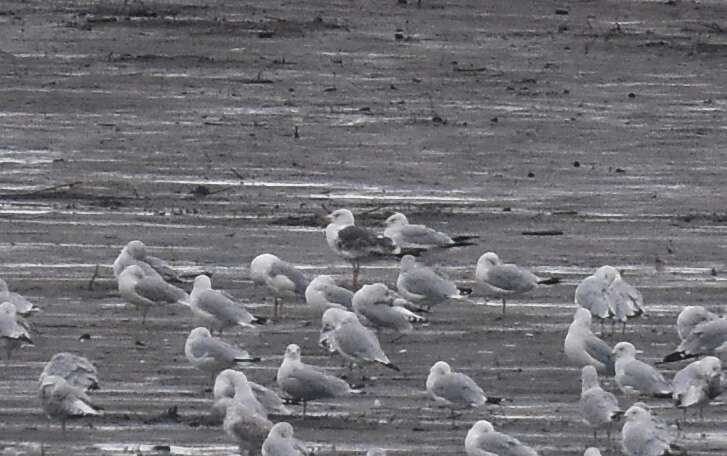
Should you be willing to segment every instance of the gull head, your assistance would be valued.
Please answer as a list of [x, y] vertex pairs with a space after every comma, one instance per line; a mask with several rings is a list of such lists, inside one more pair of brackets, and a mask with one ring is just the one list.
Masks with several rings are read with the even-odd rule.
[[400, 264], [400, 271], [403, 272], [407, 272], [412, 270], [417, 267], [416, 266], [416, 260], [414, 256], [410, 255], [406, 255], [402, 257]]
[[604, 265], [597, 270], [594, 275], [599, 278], [605, 281], [609, 284], [613, 282], [617, 278], [620, 276], [620, 275], [617, 269], [613, 267], [608, 265]]
[[146, 256], [146, 249], [145, 245], [142, 241], [138, 240], [134, 240], [127, 243], [126, 248], [127, 252], [136, 260], [144, 260]]
[[1, 278], [0, 279], [0, 293], [5, 293], [9, 292], [8, 286], [6, 282], [6, 281]]
[[637, 352], [637, 351], [633, 344], [626, 342], [620, 342], [614, 346], [612, 353], [616, 358], [625, 357], [629, 357], [634, 358]]
[[294, 430], [291, 424], [287, 422], [279, 422], [274, 425], [271, 429], [270, 433], [284, 439], [292, 438], [294, 434]]
[[484, 434], [494, 432], [494, 428], [490, 422], [486, 420], [480, 420], [475, 423], [471, 429], [471, 431], [477, 434]]
[[712, 356], [708, 356], [698, 362], [701, 364], [699, 369], [702, 374], [708, 378], [715, 376], [721, 375], [721, 362], [719, 358]]
[[399, 212], [396, 212], [387, 218], [384, 223], [384, 227], [395, 227], [404, 226], [408, 224], [408, 220], [404, 214]]
[[291, 344], [286, 347], [284, 358], [287, 360], [300, 360], [301, 355], [301, 351], [300, 347], [296, 344]]
[[211, 281], [208, 275], [201, 274], [197, 276], [196, 276], [194, 280], [193, 287], [195, 289], [211, 289]]
[[17, 312], [16, 307], [12, 302], [3, 302], [0, 306], [0, 315], [6, 315], [10, 317], [11, 318], [15, 318]]
[[196, 338], [200, 338], [211, 337], [211, 333], [210, 332], [207, 328], [203, 327], [197, 327], [190, 332], [189, 338], [191, 339]]
[[354, 224], [354, 215], [350, 210], [346, 209], [338, 209], [327, 215], [328, 220], [335, 225], [340, 225], [345, 226]]
[[625, 416], [626, 421], [639, 421], [651, 418], [650, 417], [650, 412], [638, 405], [633, 405], [626, 411]]
[[328, 287], [333, 287], [337, 286], [337, 285], [333, 277], [329, 275], [319, 275], [310, 282], [309, 286], [313, 289], [318, 290], [322, 290]]
[[441, 361], [437, 361], [430, 369], [430, 374], [435, 374], [433, 375], [440, 376], [445, 375], [451, 373], [451, 369], [447, 362]]
[[493, 252], [486, 252], [478, 258], [477, 267], [480, 268], [489, 268], [497, 265], [501, 263], [501, 262], [497, 254]]

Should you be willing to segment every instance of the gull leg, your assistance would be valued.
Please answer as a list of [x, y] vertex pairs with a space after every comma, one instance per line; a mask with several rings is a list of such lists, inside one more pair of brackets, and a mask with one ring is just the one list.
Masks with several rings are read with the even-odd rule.
[[274, 298], [273, 314], [272, 317], [273, 321], [277, 321], [278, 319], [278, 307], [279, 299], [276, 295]]
[[352, 278], [352, 286], [353, 290], [357, 290], [358, 288], [358, 279], [360, 267], [359, 261], [355, 260], [353, 261], [352, 262], [353, 269]]
[[303, 400], [303, 417], [304, 419], [306, 415], [307, 401], [305, 400]]
[[502, 298], [502, 315], [505, 316], [506, 312], [506, 299], [504, 298]]

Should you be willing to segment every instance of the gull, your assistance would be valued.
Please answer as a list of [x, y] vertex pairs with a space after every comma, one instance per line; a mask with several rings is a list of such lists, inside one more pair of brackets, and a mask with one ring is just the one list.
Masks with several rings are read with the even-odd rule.
[[506, 311], [506, 299], [510, 296], [516, 296], [527, 292], [535, 288], [540, 284], [549, 285], [560, 283], [560, 278], [540, 278], [527, 270], [515, 264], [502, 263], [497, 254], [493, 252], [487, 252], [479, 258], [476, 266], [475, 277], [478, 286], [485, 292], [486, 296], [498, 297], [502, 299], [502, 314], [504, 315]]
[[617, 398], [613, 394], [602, 389], [599, 383], [598, 375], [595, 367], [589, 365], [582, 367], [582, 376], [581, 374], [582, 386], [581, 397], [579, 402], [581, 414], [586, 422], [593, 430], [594, 441], [597, 440], [597, 430], [605, 427], [607, 432], [608, 440], [610, 440], [611, 424], [614, 420], [623, 415], [623, 410], [620, 409]]
[[137, 265], [131, 265], [124, 269], [119, 276], [118, 281], [118, 289], [121, 297], [142, 311], [142, 325], [145, 325], [146, 317], [151, 307], [155, 307], [164, 304], [176, 303], [186, 306], [190, 305], [189, 296], [185, 291], [166, 282], [158, 276], [152, 275], [146, 275], [141, 267]]
[[405, 255], [401, 260], [399, 273], [396, 284], [399, 294], [404, 298], [414, 303], [418, 306], [424, 306], [430, 308], [435, 305], [442, 303], [450, 299], [463, 300], [467, 300], [466, 295], [470, 294], [471, 290], [457, 287], [454, 282], [444, 279], [429, 268], [416, 262], [415, 256]]
[[[642, 293], [633, 286], [624, 280], [618, 270], [610, 266], [604, 266], [608, 268], [608, 276], [613, 278], [607, 290], [610, 311], [613, 315], [612, 325], [618, 321], [622, 323], [622, 334], [625, 333], [626, 324], [628, 319], [635, 318], [646, 314]], [[611, 331], [613, 334], [613, 325]]]
[[142, 241], [138, 240], [133, 240], [126, 244], [114, 262], [113, 267], [114, 276], [118, 279], [120, 275], [128, 266], [135, 265], [140, 266], [146, 275], [156, 275], [165, 281], [182, 282], [179, 274], [175, 271], [163, 260], [157, 257], [147, 254], [146, 247]]
[[88, 396], [81, 388], [74, 386], [61, 377], [54, 375], [49, 375], [42, 378], [39, 394], [43, 410], [49, 418], [57, 419], [61, 421], [63, 433], [65, 434], [66, 430], [66, 421], [70, 418], [100, 414], [100, 408], [92, 403], [91, 399]]
[[523, 444], [518, 440], [506, 434], [494, 430], [492, 424], [485, 420], [480, 420], [474, 424], [467, 434], [465, 441], [465, 449], [467, 456], [538, 456], [538, 453], [530, 447]]
[[602, 455], [599, 449], [595, 447], [590, 447], [586, 449], [583, 455], [584, 456], [602, 456]]
[[675, 437], [667, 430], [656, 425], [649, 411], [637, 405], [633, 405], [625, 412], [625, 421], [622, 431], [622, 448], [627, 456], [656, 456], [679, 455], [686, 455], [684, 449], [674, 444]]
[[[377, 235], [365, 229], [355, 225], [353, 213], [347, 209], [338, 209], [327, 215], [329, 222], [325, 229], [325, 235], [327, 243], [332, 251], [352, 263], [353, 271], [352, 280], [354, 289], [358, 289], [358, 278], [361, 261], [376, 258], [400, 255], [404, 253], [403, 249], [395, 245], [393, 240], [385, 236]], [[420, 249], [405, 249], [414, 253], [421, 253]]]
[[261, 447], [268, 433], [274, 424], [264, 416], [259, 414], [239, 401], [227, 399], [225, 415], [223, 422], [223, 428], [227, 435], [236, 441], [238, 444], [241, 456], [246, 450], [249, 455], [259, 455]]
[[448, 363], [441, 361], [437, 361], [430, 369], [426, 382], [426, 389], [428, 394], [437, 404], [449, 408], [451, 413], [452, 425], [454, 428], [455, 413], [455, 409], [474, 408], [482, 407], [485, 403], [499, 403], [502, 399], [488, 399], [485, 395], [483, 391], [472, 378], [464, 374], [452, 371]]
[[397, 212], [387, 218], [383, 225], [385, 225], [384, 236], [390, 238], [396, 246], [402, 247], [432, 249], [437, 248], [447, 248], [476, 245], [471, 240], [480, 237], [475, 235], [467, 235], [451, 237], [444, 233], [435, 230], [424, 225], [416, 224], [410, 224], [406, 216], [403, 213]]
[[566, 356], [571, 363], [581, 367], [588, 365], [594, 366], [600, 372], [610, 375], [614, 375], [614, 359], [612, 355], [612, 351], [608, 344], [594, 334], [590, 329], [592, 317], [590, 312], [583, 308], [577, 308], [575, 312], [573, 321], [569, 327], [564, 343], [564, 351]]
[[321, 313], [332, 307], [343, 309], [351, 308], [352, 302], [353, 292], [337, 285], [333, 277], [329, 275], [319, 275], [312, 280], [308, 285], [305, 291], [305, 295], [306, 303]]
[[420, 323], [426, 321], [425, 318], [397, 304], [401, 299], [397, 294], [382, 283], [375, 283], [362, 286], [353, 296], [352, 305], [355, 313], [367, 321], [367, 325], [377, 329], [390, 329], [402, 334], [407, 334], [413, 330], [413, 323]]
[[716, 320], [720, 317], [701, 306], [687, 306], [682, 310], [678, 316], [676, 324], [678, 334], [681, 341], [686, 340], [693, 330], [699, 325], [709, 321]]
[[17, 314], [24, 317], [27, 317], [36, 312], [40, 312], [40, 309], [20, 294], [14, 292], [10, 292], [6, 281], [0, 278], [0, 303], [5, 302], [10, 302], [15, 305]]
[[684, 368], [677, 372], [672, 382], [675, 407], [682, 408], [684, 415], [684, 421], [686, 421], [687, 408], [695, 406], [699, 408], [699, 415], [703, 419], [703, 409], [711, 400], [722, 394], [727, 387], [722, 378], [721, 363], [720, 359], [713, 356], [708, 356], [700, 360], [692, 362]]
[[344, 315], [327, 338], [331, 350], [334, 350], [351, 363], [351, 367], [354, 365], [361, 367], [365, 364], [377, 363], [396, 371], [400, 370], [397, 366], [392, 363], [384, 352], [376, 335], [373, 331], [363, 326], [355, 314], [349, 312], [348, 315]]
[[727, 318], [717, 318], [717, 319], [706, 321], [695, 326], [684, 340], [680, 343], [675, 352], [669, 354], [664, 357], [662, 362], [665, 363], [687, 359], [705, 355], [716, 355], [724, 352], [727, 348]]
[[366, 456], [386, 456], [386, 454], [387, 454], [385, 450], [380, 448], [372, 448], [367, 451]]
[[635, 356], [637, 352], [634, 346], [628, 342], [620, 342], [614, 347], [613, 352], [615, 359], [615, 381], [620, 390], [625, 393], [634, 393], [654, 396], [655, 397], [672, 397], [672, 387], [654, 367], [636, 359]]
[[12, 353], [24, 343], [33, 344], [29, 331], [30, 329], [29, 324], [23, 318], [18, 316], [15, 305], [10, 302], [4, 302], [0, 304], [0, 339], [5, 340], [6, 365], [9, 363]]
[[289, 344], [286, 349], [283, 361], [277, 372], [276, 379], [278, 386], [292, 401], [303, 401], [303, 417], [306, 413], [307, 401], [348, 395], [354, 392], [346, 382], [334, 376], [326, 374], [314, 367], [303, 363], [300, 359], [301, 354], [300, 347], [295, 344]]
[[238, 363], [247, 362], [255, 362], [260, 361], [260, 358], [251, 356], [248, 352], [212, 336], [207, 328], [201, 327], [197, 327], [191, 331], [185, 343], [184, 352], [189, 362], [197, 369], [210, 374], [213, 383], [215, 375], [224, 369], [232, 367]]
[[299, 296], [304, 296], [309, 282], [303, 274], [293, 265], [282, 260], [273, 254], [266, 253], [257, 256], [252, 261], [250, 267], [250, 274], [253, 281], [257, 284], [266, 286], [274, 295], [273, 319], [277, 319], [282, 311], [282, 298], [287, 298]]
[[71, 385], [84, 391], [101, 389], [99, 388], [97, 368], [87, 358], [67, 352], [61, 352], [52, 356], [50, 360], [45, 366], [38, 380], [42, 384], [44, 378], [50, 376], [57, 376], [62, 378]]
[[611, 300], [608, 289], [615, 277], [613, 273], [618, 271], [609, 266], [603, 266], [595, 271], [595, 273], [587, 277], [580, 282], [576, 288], [574, 297], [574, 301], [576, 305], [589, 311], [593, 317], [599, 318], [601, 324], [601, 333], [604, 334], [603, 326], [605, 320], [612, 317]]
[[210, 277], [203, 275], [199, 275], [195, 278], [193, 289], [190, 295], [190, 308], [195, 315], [211, 332], [217, 330], [221, 335], [224, 329], [237, 326], [248, 327], [254, 327], [254, 324], [264, 324], [264, 319], [256, 317], [249, 313], [242, 304], [226, 293], [212, 288]]
[[[218, 374], [214, 382], [213, 393], [214, 403], [212, 408], [214, 416], [223, 416], [226, 408], [226, 403], [223, 399], [230, 399], [234, 398], [238, 389], [235, 383], [243, 383], [243, 373], [232, 369], [225, 369]], [[273, 391], [257, 383], [250, 381], [245, 377], [245, 383], [251, 391], [255, 401], [262, 407], [262, 414], [266, 417], [271, 414], [284, 415], [290, 415], [291, 413], [283, 403], [282, 399]], [[255, 403], [251, 399], [249, 403]], [[253, 408], [257, 408], [256, 404]]]
[[294, 430], [291, 424], [284, 422], [279, 422], [272, 427], [267, 437], [262, 446], [262, 456], [305, 456], [309, 454], [308, 450], [304, 443], [294, 437]]

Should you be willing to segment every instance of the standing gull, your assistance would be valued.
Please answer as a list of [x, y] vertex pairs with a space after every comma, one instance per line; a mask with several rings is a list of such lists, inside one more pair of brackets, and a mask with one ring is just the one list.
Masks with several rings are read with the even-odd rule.
[[603, 329], [604, 321], [612, 316], [609, 293], [608, 289], [615, 276], [612, 274], [616, 270], [609, 266], [603, 266], [581, 281], [576, 288], [574, 297], [574, 301], [576, 305], [589, 311], [593, 317], [598, 318], [601, 323], [601, 332], [603, 336]]
[[674, 444], [675, 437], [670, 433], [668, 429], [662, 428], [656, 425], [649, 411], [637, 405], [633, 405], [625, 412], [625, 421], [622, 431], [622, 448], [627, 456], [653, 456], [686, 455], [686, 451], [682, 448]]
[[564, 343], [564, 351], [566, 356], [570, 362], [580, 367], [588, 365], [594, 366], [598, 371], [610, 375], [614, 375], [614, 360], [611, 348], [591, 331], [591, 313], [587, 310], [583, 308], [577, 308], [574, 317], [573, 321], [569, 327]]
[[333, 339], [335, 331], [346, 317], [350, 315], [356, 316], [353, 312], [343, 309], [332, 307], [324, 312], [321, 318], [321, 329], [318, 343], [320, 347], [331, 353], [335, 353], [336, 349], [333, 344]]
[[613, 348], [613, 353], [615, 357], [615, 381], [621, 391], [625, 393], [634, 393], [654, 396], [672, 398], [672, 387], [654, 367], [636, 359], [635, 356], [637, 352], [634, 346], [628, 342], [620, 342]]
[[326, 374], [316, 368], [303, 363], [300, 359], [301, 354], [300, 347], [295, 344], [290, 344], [286, 349], [283, 361], [277, 372], [276, 380], [279, 387], [291, 400], [303, 402], [303, 417], [306, 413], [307, 402], [311, 400], [344, 396], [353, 392], [349, 385], [344, 381], [334, 376]]
[[[641, 316], [646, 314], [643, 297], [640, 291], [624, 280], [618, 270], [612, 267], [608, 266], [609, 269], [608, 275], [613, 278], [607, 290], [609, 300], [610, 310], [613, 315], [612, 325], [619, 321], [622, 325], [622, 335], [625, 331], [627, 320]], [[613, 326], [611, 331], [613, 334]]]
[[44, 378], [50, 376], [57, 376], [62, 378], [75, 387], [79, 388], [83, 391], [100, 389], [99, 387], [97, 369], [87, 358], [67, 352], [62, 352], [54, 355], [45, 366], [39, 378], [41, 384]]
[[682, 360], [705, 355], [716, 355], [723, 353], [727, 350], [727, 318], [719, 318], [712, 320], [706, 321], [694, 327], [688, 335], [680, 344], [674, 352], [664, 357], [663, 361], [664, 363]]
[[248, 352], [212, 336], [207, 328], [199, 327], [191, 331], [185, 343], [184, 352], [189, 362], [196, 368], [210, 375], [212, 384], [216, 375], [224, 369], [232, 367], [238, 363], [245, 362], [255, 362], [261, 359], [251, 356]]
[[376, 258], [397, 255], [402, 253], [402, 249], [396, 246], [391, 238], [376, 235], [369, 231], [354, 224], [354, 217], [351, 211], [346, 209], [338, 209], [329, 214], [327, 218], [330, 222], [325, 229], [326, 241], [332, 251], [341, 257], [351, 262], [353, 269], [352, 276], [353, 288], [357, 289], [361, 261]]
[[615, 419], [623, 415], [623, 411], [619, 407], [617, 398], [613, 394], [602, 389], [599, 383], [598, 375], [595, 367], [589, 365], [582, 368], [582, 388], [580, 402], [579, 402], [581, 414], [586, 422], [593, 430], [594, 441], [597, 440], [597, 431], [602, 428], [606, 428], [608, 440], [610, 440], [611, 425]]
[[5, 340], [6, 364], [10, 361], [12, 353], [24, 343], [33, 345], [29, 332], [29, 325], [23, 318], [18, 316], [14, 304], [10, 302], [3, 302], [0, 306], [0, 339]]
[[237, 326], [248, 327], [254, 327], [253, 323], [262, 324], [265, 320], [254, 316], [247, 311], [243, 305], [226, 293], [213, 289], [209, 277], [205, 275], [198, 275], [194, 281], [194, 286], [190, 296], [190, 308], [203, 325], [212, 331], [217, 331], [221, 334], [224, 329]]
[[415, 258], [410, 255], [406, 255], [401, 259], [399, 274], [397, 280], [397, 288], [402, 297], [414, 303], [418, 306], [423, 306], [428, 308], [444, 302], [450, 299], [467, 300], [466, 295], [470, 294], [471, 290], [457, 287], [454, 282], [445, 279], [438, 275], [431, 269], [423, 265], [417, 263]]
[[672, 382], [674, 403], [676, 407], [683, 409], [685, 422], [688, 407], [698, 407], [700, 417], [703, 418], [703, 409], [711, 400], [722, 394], [727, 387], [722, 378], [721, 363], [718, 357], [708, 356], [701, 360], [692, 362], [684, 368], [677, 372]]
[[54, 375], [49, 375], [42, 378], [39, 393], [40, 398], [43, 409], [47, 416], [61, 421], [63, 433], [65, 434], [66, 430], [66, 421], [70, 418], [100, 414], [99, 407], [93, 404], [91, 400], [86, 393], [82, 389], [71, 384], [61, 377]]
[[292, 425], [286, 422], [279, 422], [273, 426], [262, 446], [262, 456], [305, 456], [309, 454], [308, 450], [304, 443], [294, 437], [294, 431]]
[[325, 312], [328, 308], [335, 307], [342, 309], [351, 308], [352, 299], [354, 294], [352, 291], [337, 285], [333, 277], [329, 275], [319, 275], [312, 280], [308, 285], [305, 292], [306, 303], [321, 313]]
[[132, 265], [136, 265], [142, 268], [146, 275], [156, 275], [166, 281], [182, 282], [177, 272], [172, 269], [165, 261], [157, 257], [147, 254], [146, 247], [142, 241], [138, 240], [133, 240], [126, 244], [114, 262], [113, 267], [114, 276], [118, 279], [123, 270]]
[[472, 378], [464, 374], [452, 371], [448, 363], [442, 361], [438, 361], [430, 368], [430, 372], [426, 381], [426, 390], [430, 397], [438, 404], [446, 407], [450, 409], [450, 417], [452, 421], [452, 426], [454, 427], [455, 413], [455, 409], [474, 408], [482, 407], [485, 403], [498, 403], [502, 399], [492, 399], [488, 400], [483, 391]]
[[309, 283], [305, 276], [293, 265], [280, 259], [276, 256], [271, 254], [266, 253], [257, 256], [251, 261], [250, 270], [251, 279], [257, 284], [266, 286], [274, 295], [273, 319], [277, 319], [282, 313], [282, 298], [300, 297], [304, 297], [306, 289]]
[[394, 370], [399, 371], [400, 369], [391, 362], [381, 347], [378, 338], [374, 332], [362, 325], [355, 314], [348, 312], [339, 322], [328, 338], [332, 350], [338, 352], [341, 356], [352, 364], [361, 367], [365, 364], [373, 363], [377, 363]]
[[10, 292], [6, 281], [0, 278], [0, 303], [5, 302], [10, 302], [15, 305], [17, 314], [24, 317], [30, 316], [33, 313], [40, 311], [40, 309], [23, 296], [15, 292]]
[[479, 237], [475, 235], [467, 235], [451, 237], [444, 233], [435, 230], [424, 225], [416, 224], [410, 224], [406, 216], [403, 213], [397, 212], [386, 218], [385, 225], [384, 236], [392, 239], [395, 245], [401, 248], [422, 248], [426, 249], [441, 248], [448, 248], [475, 245], [471, 240]]
[[158, 276], [152, 275], [146, 275], [141, 267], [137, 265], [131, 265], [124, 269], [119, 276], [118, 281], [118, 289], [121, 297], [141, 311], [142, 315], [142, 325], [145, 325], [146, 316], [151, 308], [164, 304], [175, 303], [189, 306], [189, 296], [185, 291], [166, 282]]
[[368, 325], [377, 329], [391, 329], [401, 334], [405, 334], [411, 332], [413, 328], [412, 323], [420, 323], [425, 321], [424, 318], [405, 308], [396, 304], [398, 300], [401, 300], [396, 293], [391, 290], [383, 283], [376, 283], [362, 286], [353, 296], [353, 308], [356, 314], [366, 319]]
[[590, 447], [586, 449], [583, 455], [584, 456], [602, 456], [602, 455], [599, 449], [595, 447]]
[[506, 311], [506, 298], [510, 296], [516, 296], [527, 292], [535, 288], [540, 284], [550, 285], [559, 283], [561, 279], [555, 278], [550, 278], [542, 279], [525, 269], [515, 264], [502, 263], [498, 255], [493, 252], [487, 252], [479, 258], [476, 266], [475, 277], [478, 286], [484, 291], [486, 296], [498, 297], [502, 299], [502, 314], [504, 315]]
[[523, 444], [518, 440], [506, 434], [495, 431], [491, 423], [485, 420], [480, 420], [473, 425], [466, 435], [465, 444], [465, 449], [467, 456], [538, 456], [537, 452], [529, 446]]

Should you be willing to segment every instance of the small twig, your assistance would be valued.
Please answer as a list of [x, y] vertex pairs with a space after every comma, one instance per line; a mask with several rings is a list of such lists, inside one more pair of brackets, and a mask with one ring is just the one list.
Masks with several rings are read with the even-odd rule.
[[454, 67], [454, 72], [482, 72], [487, 71], [487, 68], [485, 67], [463, 68], [459, 67]]
[[228, 191], [239, 187], [238, 185], [233, 185], [235, 186], [230, 186], [220, 189], [212, 191], [211, 191], [206, 195], [212, 195]]
[[242, 181], [244, 180], [244, 178], [236, 169], [232, 168], [229, 170], [238, 178]]
[[555, 236], [562, 235], [564, 234], [562, 230], [557, 230], [553, 229], [555, 230], [550, 230], [528, 231], [524, 231], [520, 234], [530, 236]]
[[89, 282], [88, 287], [88, 291], [92, 291], [93, 289], [94, 284], [95, 280], [98, 276], [98, 274], [100, 266], [99, 264], [96, 264], [93, 275], [92, 276]]
[[43, 188], [29, 192], [23, 193], [20, 195], [32, 195], [51, 191], [66, 187], [71, 188], [75, 186], [84, 183], [81, 181], [74, 181], [74, 182], [56, 185], [54, 186]]
[[384, 208], [386, 206], [380, 205], [375, 207], [359, 213], [359, 215], [366, 215], [375, 212]]

